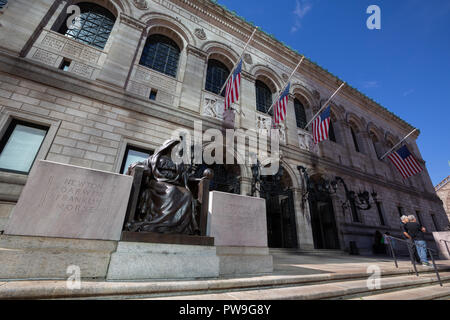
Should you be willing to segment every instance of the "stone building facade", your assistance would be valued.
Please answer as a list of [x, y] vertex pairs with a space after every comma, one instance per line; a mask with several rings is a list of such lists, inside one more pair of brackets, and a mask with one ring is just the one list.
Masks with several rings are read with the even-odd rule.
[[[2, 0], [0, 12], [0, 135], [3, 156], [7, 158], [6, 149], [9, 144], [14, 155], [14, 141], [20, 141], [20, 134], [33, 136], [27, 142], [35, 147], [26, 155], [33, 160], [16, 171], [16, 163], [10, 159], [3, 160], [12, 167], [3, 166], [0, 172], [0, 230], [4, 229], [23, 188], [33, 161], [41, 159], [112, 172], [122, 173], [127, 159], [149, 153], [171, 137], [173, 131], [180, 128], [193, 130], [194, 121], [202, 121], [203, 129], [222, 127], [223, 98], [216, 86], [237, 61], [254, 26], [214, 2], [206, 0], [67, 0], [7, 0]], [[327, 248], [347, 250], [353, 242], [362, 254], [372, 252], [375, 231], [400, 235], [399, 214], [416, 214], [430, 231], [443, 229], [449, 221], [432, 184], [416, 142], [418, 132], [406, 142], [425, 170], [415, 177], [404, 179], [387, 160], [381, 161], [377, 158], [412, 130], [412, 126], [348, 85], [332, 101], [333, 138], [314, 147], [310, 132], [303, 129], [304, 125], [335, 90], [342, 81], [306, 58], [292, 80], [286, 122], [279, 130], [282, 158], [281, 193], [266, 193], [269, 236], [272, 247]], [[270, 124], [270, 116], [261, 110], [275, 97], [302, 56], [259, 30], [244, 55], [240, 100], [233, 106], [237, 109], [235, 126], [250, 131], [250, 140]], [[376, 191], [370, 210], [354, 210], [348, 206], [343, 186], [339, 184], [336, 192], [313, 204], [298, 166], [305, 167], [310, 178], [316, 181], [328, 181], [339, 175], [352, 191]], [[218, 168], [223, 188], [235, 181], [239, 186], [232, 191], [246, 195], [251, 192], [252, 168], [243, 164]], [[64, 26], [73, 12], [69, 5], [77, 5], [81, 8], [82, 24], [74, 28]]]
[[446, 212], [449, 219], [450, 221], [450, 176], [448, 176], [435, 187], [436, 193], [441, 200], [442, 200], [445, 212]]

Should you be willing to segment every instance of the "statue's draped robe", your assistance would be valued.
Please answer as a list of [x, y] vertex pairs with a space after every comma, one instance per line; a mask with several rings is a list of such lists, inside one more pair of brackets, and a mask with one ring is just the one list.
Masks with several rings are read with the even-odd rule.
[[145, 203], [146, 213], [144, 220], [140, 225], [140, 230], [150, 232], [181, 234], [193, 234], [198, 228], [194, 216], [193, 197], [191, 191], [185, 186], [183, 174], [183, 165], [176, 165], [176, 177], [169, 177], [164, 173], [164, 169], [159, 167], [160, 158], [165, 155], [170, 156], [171, 149], [180, 141], [172, 140], [167, 142], [152, 156], [144, 162], [149, 170], [151, 168], [151, 177], [149, 187], [143, 194]]

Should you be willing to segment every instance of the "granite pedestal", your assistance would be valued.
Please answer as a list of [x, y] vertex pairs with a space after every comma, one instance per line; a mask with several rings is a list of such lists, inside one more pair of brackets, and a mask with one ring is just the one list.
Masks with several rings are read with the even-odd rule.
[[117, 174], [46, 161], [38, 161], [30, 173], [25, 186], [6, 226], [5, 233], [0, 239], [0, 279], [57, 279], [69, 277], [68, 266], [76, 266], [80, 268], [82, 278], [106, 278], [111, 253], [115, 251], [121, 234], [132, 182], [132, 177]]
[[215, 238], [214, 242], [217, 248], [217, 254], [220, 260], [220, 275], [254, 274], [269, 273], [273, 272], [273, 261], [272, 257], [269, 253], [267, 242], [267, 226], [265, 200], [260, 198], [251, 197], [213, 191], [210, 196], [207, 230], [207, 235]]
[[179, 245], [171, 244], [125, 242], [122, 241], [118, 243], [117, 251], [112, 254], [107, 276], [107, 280], [135, 280], [158, 279], [181, 279], [204, 278], [211, 278], [219, 276], [219, 259], [216, 254], [216, 248], [212, 246]]

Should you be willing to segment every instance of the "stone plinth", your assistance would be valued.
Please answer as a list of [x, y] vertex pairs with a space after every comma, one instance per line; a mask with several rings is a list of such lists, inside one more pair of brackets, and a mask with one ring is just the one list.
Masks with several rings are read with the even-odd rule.
[[35, 236], [102, 240], [119, 240], [121, 233], [125, 216], [133, 177], [46, 161], [39, 161], [32, 170], [22, 193], [6, 228], [5, 234], [12, 235]]
[[260, 247], [233, 247], [219, 246], [217, 249], [217, 254], [220, 260], [219, 269], [220, 276], [221, 275], [258, 274], [271, 273], [273, 272], [273, 257], [269, 253], [269, 249]]
[[213, 237], [217, 248], [217, 254], [220, 260], [220, 275], [254, 274], [265, 273], [271, 273], [273, 270], [273, 262], [267, 246], [267, 226], [265, 201], [264, 199], [213, 191], [210, 195], [207, 235]]
[[250, 197], [214, 191], [210, 192], [207, 235], [213, 237], [216, 246], [233, 246], [256, 247], [267, 247], [267, 226], [265, 200], [260, 198]]
[[[450, 260], [450, 231], [445, 231], [441, 232], [433, 232], [433, 236], [437, 247], [439, 251], [439, 255], [440, 259], [443, 259]], [[445, 240], [448, 242], [442, 241], [440, 240]]]
[[118, 247], [116, 252], [112, 254], [107, 276], [107, 280], [133, 280], [156, 279], [171, 279], [204, 278], [217, 277], [219, 274], [219, 259], [216, 254], [216, 248], [213, 246], [201, 246], [128, 242], [119, 242]]
[[116, 250], [117, 243], [114, 241], [85, 240], [36, 237], [10, 236], [0, 236], [0, 279], [66, 279], [74, 273], [67, 273], [69, 266], [78, 266], [80, 269], [80, 278], [105, 278], [107, 271], [111, 253]]

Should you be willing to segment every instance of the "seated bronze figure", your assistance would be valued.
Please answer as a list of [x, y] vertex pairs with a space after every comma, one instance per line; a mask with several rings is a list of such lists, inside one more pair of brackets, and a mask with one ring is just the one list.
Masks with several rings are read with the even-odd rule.
[[201, 235], [199, 224], [201, 212], [202, 192], [205, 188], [199, 188], [199, 183], [203, 180], [209, 181], [212, 176], [211, 170], [205, 170], [202, 178], [192, 178], [192, 168], [188, 168], [184, 163], [178, 164], [174, 163], [171, 158], [172, 150], [181, 142], [177, 140], [167, 140], [154, 154], [144, 161], [132, 164], [128, 170], [128, 174], [133, 175], [137, 168], [143, 170], [142, 181], [137, 191], [139, 195], [136, 211], [132, 213], [125, 227], [125, 231], [140, 232], [152, 232], [174, 234]]

